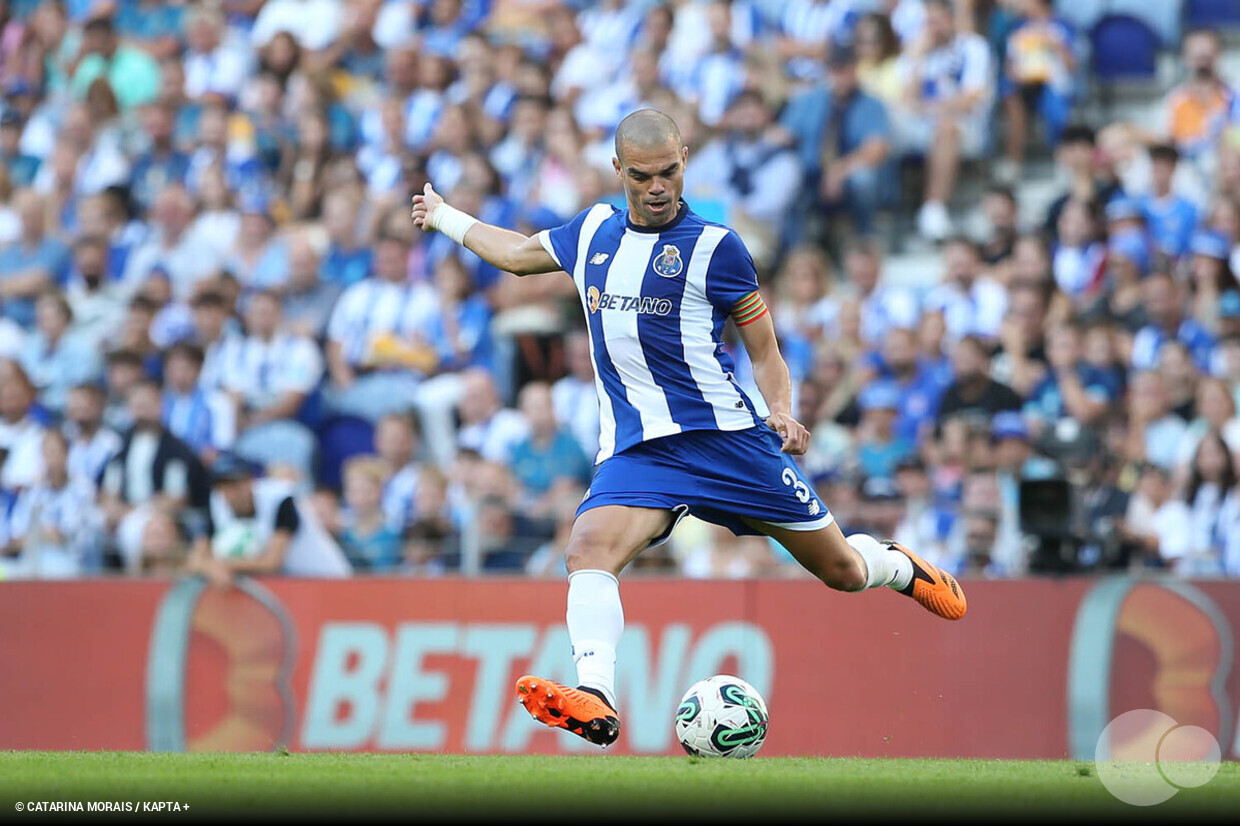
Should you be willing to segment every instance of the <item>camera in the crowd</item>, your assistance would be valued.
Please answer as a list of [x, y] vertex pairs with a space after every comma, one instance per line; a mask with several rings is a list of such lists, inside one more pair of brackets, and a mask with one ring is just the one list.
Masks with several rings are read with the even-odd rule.
[[1040, 455], [1034, 465], [1034, 472], [1021, 480], [1019, 488], [1019, 527], [1033, 544], [1029, 559], [1029, 570], [1046, 573], [1070, 573], [1114, 566], [1124, 556], [1120, 541], [1113, 528], [1116, 520], [1122, 517], [1127, 497], [1106, 483], [1110, 463], [1097, 432], [1071, 419], [1062, 419], [1044, 432], [1037, 444]]

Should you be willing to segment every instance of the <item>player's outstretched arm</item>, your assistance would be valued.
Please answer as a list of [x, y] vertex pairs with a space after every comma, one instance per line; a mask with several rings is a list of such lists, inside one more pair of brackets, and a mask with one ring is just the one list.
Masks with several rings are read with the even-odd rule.
[[416, 226], [425, 231], [438, 231], [470, 250], [500, 270], [513, 273], [517, 276], [560, 271], [560, 267], [536, 237], [528, 237], [518, 232], [484, 223], [450, 206], [427, 182], [422, 193], [414, 196], [411, 216]]
[[779, 350], [775, 329], [770, 315], [760, 296], [755, 291], [739, 302], [732, 314], [742, 341], [749, 355], [753, 368], [754, 380], [770, 411], [766, 423], [783, 438], [782, 452], [797, 455], [805, 453], [809, 446], [810, 432], [791, 415], [791, 382], [788, 368]]

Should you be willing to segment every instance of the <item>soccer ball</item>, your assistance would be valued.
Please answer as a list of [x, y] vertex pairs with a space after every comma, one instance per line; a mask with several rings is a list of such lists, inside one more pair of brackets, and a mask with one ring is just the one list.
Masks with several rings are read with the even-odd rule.
[[752, 685], [737, 677], [726, 675], [716, 675], [693, 684], [683, 697], [678, 708], [675, 726], [676, 736], [685, 750], [690, 756], [743, 758], [753, 757], [761, 747], [767, 735], [769, 715], [765, 701]]

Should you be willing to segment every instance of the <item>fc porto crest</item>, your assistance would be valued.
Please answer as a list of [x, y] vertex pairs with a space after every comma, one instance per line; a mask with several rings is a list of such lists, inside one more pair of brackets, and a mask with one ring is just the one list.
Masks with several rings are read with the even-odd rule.
[[674, 278], [682, 272], [683, 264], [679, 249], [674, 245], [664, 245], [662, 253], [654, 259], [653, 266], [654, 271], [659, 275], [666, 278]]

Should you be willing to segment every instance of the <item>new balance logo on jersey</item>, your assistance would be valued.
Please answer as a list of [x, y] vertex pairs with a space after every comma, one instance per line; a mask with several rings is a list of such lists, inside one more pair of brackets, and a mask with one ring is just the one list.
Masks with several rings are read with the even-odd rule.
[[587, 301], [590, 313], [594, 313], [600, 310], [616, 310], [647, 315], [667, 316], [671, 314], [673, 305], [669, 299], [637, 296], [630, 296], [600, 292], [596, 287], [590, 286], [587, 291]]
[[609, 253], [601, 252], [596, 252], [591, 258], [589, 262], [592, 265], [602, 265], [609, 257]]
[[815, 516], [819, 514], [821, 509], [819, 502], [820, 501], [816, 500], [811, 501], [808, 507], [808, 514], [811, 516]]

